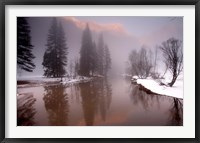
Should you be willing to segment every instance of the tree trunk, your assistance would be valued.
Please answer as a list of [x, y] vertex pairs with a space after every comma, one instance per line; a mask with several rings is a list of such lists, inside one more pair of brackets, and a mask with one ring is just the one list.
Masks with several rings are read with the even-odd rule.
[[173, 76], [173, 78], [171, 82], [167, 84], [170, 86], [171, 88], [175, 82], [177, 78], [177, 76]]

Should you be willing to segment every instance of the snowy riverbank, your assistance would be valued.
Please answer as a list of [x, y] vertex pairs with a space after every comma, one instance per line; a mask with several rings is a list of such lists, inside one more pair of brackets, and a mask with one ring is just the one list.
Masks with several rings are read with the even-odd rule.
[[40, 76], [36, 76], [34, 77], [21, 77], [17, 79], [18, 85], [16, 86], [21, 87], [25, 87], [38, 86], [54, 84], [73, 85], [71, 84], [83, 83], [88, 82], [94, 79], [94, 77], [90, 77], [78, 76], [75, 78], [62, 78], [62, 81], [61, 78], [48, 78]]
[[[174, 85], [171, 87], [164, 85], [160, 85], [160, 81], [152, 79], [153, 78], [142, 79], [138, 79], [135, 81], [137, 84], [141, 84], [141, 85], [155, 93], [164, 95], [169, 96], [170, 96], [183, 99], [183, 78], [181, 75], [176, 81]], [[167, 78], [161, 80], [163, 84], [164, 83], [166, 83], [170, 80]]]

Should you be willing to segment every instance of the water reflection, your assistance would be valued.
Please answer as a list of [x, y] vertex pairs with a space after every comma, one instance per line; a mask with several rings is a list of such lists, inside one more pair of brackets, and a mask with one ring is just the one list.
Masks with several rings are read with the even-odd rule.
[[[160, 124], [156, 122], [152, 123], [152, 125], [162, 125], [179, 126], [183, 125], [183, 100], [181, 99], [176, 98], [172, 97], [159, 95], [151, 94], [147, 94], [146, 91], [142, 90], [140, 85], [132, 85], [131, 90], [131, 96], [130, 96], [135, 107], [138, 108], [141, 106], [146, 112], [147, 113], [155, 112], [157, 113], [153, 116], [156, 116], [157, 119], [162, 120], [160, 119], [164, 117], [160, 117], [163, 116], [166, 118], [166, 123], [164, 124]], [[143, 118], [142, 120], [149, 120], [144, 118]], [[140, 111], [142, 112], [141, 108]], [[162, 114], [163, 111], [163, 115]]]
[[183, 102], [182, 100], [177, 98], [173, 98], [173, 101], [171, 105], [171, 109], [169, 111], [171, 115], [169, 121], [170, 121], [169, 124], [170, 125], [174, 126], [183, 125]]
[[97, 92], [96, 94], [97, 89], [95, 89], [94, 83], [88, 82], [90, 83], [87, 83], [81, 84], [80, 89], [80, 93], [82, 100], [82, 105], [85, 121], [87, 126], [88, 125], [93, 125], [95, 113], [97, 110], [97, 105], [98, 101]]
[[110, 105], [111, 101], [111, 94], [112, 96], [111, 85], [107, 82], [109, 81], [105, 80], [101, 79], [102, 80], [98, 80], [98, 82], [91, 82], [80, 84], [80, 95], [82, 99], [82, 107], [84, 115], [84, 117], [86, 125], [90, 126], [94, 124], [95, 116], [96, 115], [100, 112], [101, 117], [103, 121], [106, 121], [106, 115]]
[[44, 91], [45, 91], [43, 99], [46, 111], [48, 112], [49, 124], [54, 126], [55, 125], [59, 126], [60, 125], [64, 126], [69, 124], [68, 120], [69, 116], [69, 111], [71, 115], [72, 114], [75, 114], [70, 112], [70, 104], [74, 104], [73, 103], [75, 100], [76, 104], [81, 105], [84, 119], [85, 121], [85, 125], [91, 126], [95, 124], [95, 118], [99, 118], [97, 117], [100, 116], [102, 121], [106, 121], [106, 118], [108, 110], [110, 106], [112, 97], [111, 95], [112, 93], [111, 86], [107, 80], [105, 79], [98, 79], [98, 80], [91, 82], [76, 84], [68, 86], [65, 86], [61, 84], [50, 86], [44, 86]]
[[163, 100], [165, 98], [164, 96], [160, 96], [152, 94], [147, 94], [145, 91], [141, 90], [141, 89], [139, 85], [135, 85], [131, 84], [131, 96], [130, 96], [132, 100], [133, 104], [139, 106], [139, 105], [143, 107], [146, 111], [153, 106], [157, 106], [155, 107], [160, 108], [160, 103], [161, 101], [159, 100]]
[[69, 88], [69, 91], [70, 99], [73, 103], [74, 101], [78, 104], [80, 104], [81, 100], [80, 102], [80, 89], [79, 84], [73, 84], [67, 88]]
[[49, 119], [50, 125], [55, 126], [61, 126], [68, 125], [68, 116], [69, 110], [68, 95], [65, 91], [65, 86], [61, 84], [57, 84], [59, 85], [49, 86], [44, 86], [45, 91], [43, 99], [44, 101], [45, 107], [49, 115], [48, 117]]
[[33, 94], [31, 93], [25, 93], [27, 94], [22, 94], [17, 97], [17, 125], [20, 126], [30, 126], [35, 124], [34, 120], [34, 116], [36, 113], [36, 109], [34, 108], [34, 104], [36, 100], [33, 96]]
[[28, 93], [26, 94], [20, 94], [17, 98], [17, 125], [47, 125], [52, 126], [85, 125], [89, 126], [96, 125], [109, 125], [138, 126], [148, 126], [179, 125], [183, 125], [183, 100], [171, 97], [151, 94], [148, 94], [137, 85], [131, 84], [129, 79], [128, 81], [121, 78], [108, 80], [103, 78], [99, 78], [91, 82], [68, 85], [59, 84], [41, 86], [30, 88], [22, 88], [18, 89], [18, 93]]

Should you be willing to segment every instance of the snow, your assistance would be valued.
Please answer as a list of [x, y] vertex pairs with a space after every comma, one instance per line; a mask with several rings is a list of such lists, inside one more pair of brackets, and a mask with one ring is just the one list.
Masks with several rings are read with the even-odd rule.
[[[183, 99], [183, 77], [181, 74], [179, 78], [177, 78], [177, 79], [173, 86], [171, 87], [164, 85], [160, 85], [160, 83], [157, 79], [157, 81], [151, 78], [143, 79], [137, 79], [137, 84], [141, 84], [142, 85], [146, 88], [150, 90], [155, 93], [164, 95], [174, 97]], [[164, 83], [170, 82], [169, 81], [170, 77], [168, 74], [164, 79], [160, 80]]]
[[61, 82], [61, 78], [48, 78], [40, 76], [36, 77], [37, 76], [32, 77], [18, 77], [17, 80], [20, 81], [28, 81], [31, 83], [25, 84], [21, 84], [17, 86], [23, 88], [25, 87], [40, 86], [44, 84], [56, 83], [56, 84], [60, 83], [59, 84], [69, 85], [77, 83], [83, 83], [91, 81], [93, 78], [90, 77], [78, 76], [75, 78], [65, 78], [67, 77], [62, 78], [62, 80]]
[[43, 76], [25, 76], [21, 77], [17, 77], [17, 80], [20, 81], [38, 81], [49, 82], [60, 81], [61, 78], [47, 78]]
[[71, 84], [83, 82], [88, 82], [92, 80], [92, 78], [80, 76], [79, 76], [75, 79], [66, 79], [61, 82], [63, 84]]

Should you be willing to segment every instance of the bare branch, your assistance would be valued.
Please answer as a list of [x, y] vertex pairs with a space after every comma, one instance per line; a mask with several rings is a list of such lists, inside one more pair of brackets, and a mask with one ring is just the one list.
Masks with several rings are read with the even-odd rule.
[[182, 42], [180, 40], [173, 38], [171, 38], [161, 44], [163, 45], [158, 48], [162, 51], [164, 58], [164, 62], [165, 64], [168, 68], [172, 74], [172, 79], [170, 83], [169, 82], [169, 86], [173, 86], [173, 85], [175, 82], [177, 78], [183, 69], [183, 57], [182, 46]]

